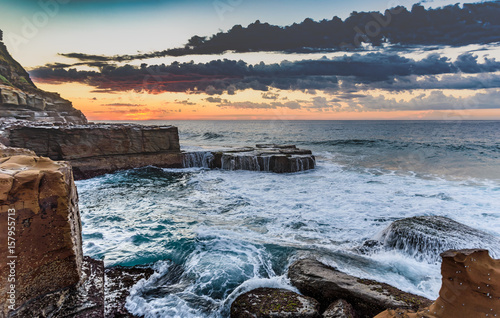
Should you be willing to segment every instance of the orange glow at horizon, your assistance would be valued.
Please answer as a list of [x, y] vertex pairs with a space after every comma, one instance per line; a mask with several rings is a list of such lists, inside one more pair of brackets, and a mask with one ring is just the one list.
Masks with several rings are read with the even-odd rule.
[[[209, 96], [205, 94], [171, 93], [151, 94], [135, 91], [111, 93], [93, 92], [93, 87], [78, 83], [50, 84], [38, 82], [37, 85], [40, 89], [59, 92], [62, 97], [71, 100], [75, 108], [79, 109], [92, 121], [116, 120], [120, 121], [155, 120], [496, 120], [500, 119], [500, 109], [432, 110], [362, 111], [325, 111], [307, 108], [293, 109], [282, 107], [271, 109], [256, 109], [225, 107], [220, 107], [205, 100]], [[225, 95], [219, 97], [223, 99], [229, 99], [233, 102], [251, 101], [256, 103], [269, 102], [268, 100], [263, 100], [260, 91], [243, 91], [231, 96]], [[282, 101], [304, 100], [306, 95], [302, 92], [288, 91], [283, 95]], [[408, 99], [409, 94], [398, 95], [398, 99]], [[377, 91], [375, 95], [383, 95]]]

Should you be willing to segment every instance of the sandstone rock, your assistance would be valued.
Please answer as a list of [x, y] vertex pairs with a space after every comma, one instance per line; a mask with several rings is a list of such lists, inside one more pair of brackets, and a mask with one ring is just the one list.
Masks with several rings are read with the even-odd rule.
[[370, 280], [357, 278], [343, 273], [316, 260], [310, 259], [303, 259], [296, 262], [290, 266], [288, 274], [293, 285], [298, 288], [301, 293], [307, 296], [312, 297], [319, 301], [323, 310], [327, 308], [331, 303], [339, 299], [344, 299], [353, 306], [357, 314], [361, 317], [371, 317], [388, 308], [411, 308], [415, 309], [429, 305], [431, 301], [422, 297], [407, 293], [386, 284]]
[[6, 147], [5, 145], [1, 144], [0, 145], [0, 158], [15, 156], [19, 155], [32, 156], [36, 156], [35, 152], [34, 151], [22, 148]]
[[231, 318], [290, 318], [294, 317], [299, 318], [319, 318], [319, 303], [313, 298], [303, 296], [288, 290], [283, 289], [259, 288], [238, 296], [231, 306]]
[[[486, 233], [457, 222], [445, 217], [437, 216], [419, 216], [395, 221], [386, 228], [372, 242], [367, 243], [373, 247], [388, 250], [398, 250], [420, 261], [426, 261], [431, 263], [439, 261], [439, 254], [450, 249], [476, 248], [479, 247], [489, 249], [494, 257], [500, 257], [500, 239]], [[370, 252], [369, 246], [365, 246], [363, 252]]]
[[38, 155], [48, 157], [55, 160], [65, 160], [70, 161], [76, 179], [83, 179], [124, 169], [128, 169], [152, 165], [160, 167], [182, 167], [182, 160], [177, 127], [170, 126], [114, 125], [110, 124], [90, 125], [13, 125], [9, 131], [9, 141], [11, 146], [27, 148], [35, 151]]
[[468, 250], [453, 250], [447, 251], [441, 254], [443, 260], [441, 268], [442, 276], [442, 284], [438, 299], [428, 307], [422, 309], [417, 312], [401, 309], [384, 311], [375, 317], [377, 318], [390, 318], [394, 317], [417, 318], [424, 317], [428, 318], [489, 317], [500, 317], [500, 260], [492, 259], [489, 255], [487, 250], [475, 249]]
[[[7, 243], [8, 227], [12, 228], [11, 237], [15, 238], [15, 248], [7, 250], [7, 244], [3, 244], [0, 253], [0, 259], [7, 260], [10, 255], [15, 262], [15, 286], [16, 294], [14, 307], [18, 308], [31, 299], [78, 283], [81, 276], [82, 253], [81, 238], [81, 227], [76, 188], [74, 184], [71, 167], [66, 162], [55, 162], [47, 158], [25, 155], [0, 158], [0, 229], [0, 240]], [[0, 290], [5, 291], [10, 287], [7, 277], [11, 269], [5, 260], [0, 265]], [[5, 315], [10, 304], [7, 293], [3, 292], [0, 295], [0, 313]]]
[[351, 305], [347, 302], [344, 300], [340, 299], [330, 305], [323, 314], [322, 318], [355, 318], [357, 317], [356, 313]]

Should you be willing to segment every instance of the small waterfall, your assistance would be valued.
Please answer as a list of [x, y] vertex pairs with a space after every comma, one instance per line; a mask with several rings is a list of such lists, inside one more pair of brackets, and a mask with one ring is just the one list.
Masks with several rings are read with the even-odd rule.
[[447, 218], [438, 216], [419, 216], [395, 221], [380, 233], [372, 240], [366, 242], [361, 250], [375, 252], [379, 249], [388, 250], [398, 250], [420, 261], [425, 261], [431, 263], [438, 261], [440, 253], [450, 249], [479, 248], [484, 248], [489, 250], [492, 257], [497, 258], [500, 254], [500, 240], [496, 237], [484, 232], [475, 229]]
[[262, 171], [266, 171], [259, 163], [259, 157], [254, 155], [247, 156], [241, 155], [237, 155], [223, 154], [221, 160], [221, 169], [228, 170], [239, 170]]
[[213, 164], [214, 156], [212, 152], [206, 151], [208, 152], [196, 152], [184, 153], [183, 156], [183, 167], [186, 168], [200, 167], [205, 168], [213, 168]]

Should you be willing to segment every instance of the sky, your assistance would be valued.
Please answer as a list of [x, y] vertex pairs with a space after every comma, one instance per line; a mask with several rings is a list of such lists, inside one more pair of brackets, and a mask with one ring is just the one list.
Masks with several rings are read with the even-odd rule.
[[27, 69], [36, 85], [41, 89], [58, 92], [69, 100], [91, 120], [216, 119], [247, 120], [254, 119], [289, 120], [312, 119], [500, 119], [500, 20], [500, 1], [489, 1], [468, 3], [440, 0], [421, 2], [410, 1], [324, 0], [303, 1], [291, 0], [193, 0], [185, 1], [163, 0], [0, 0], [0, 27], [4, 32], [4, 41], [13, 57]]

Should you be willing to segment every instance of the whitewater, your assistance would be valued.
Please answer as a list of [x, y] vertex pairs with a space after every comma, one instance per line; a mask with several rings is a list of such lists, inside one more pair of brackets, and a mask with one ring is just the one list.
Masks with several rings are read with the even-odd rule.
[[[279, 287], [295, 290], [286, 277], [287, 268], [294, 260], [305, 257], [314, 257], [349, 274], [388, 283], [401, 289], [433, 299], [437, 297], [441, 281], [439, 256], [423, 258], [403, 250], [382, 250], [367, 254], [360, 251], [365, 241], [377, 238], [393, 221], [414, 216], [443, 216], [495, 237], [500, 238], [500, 122], [493, 121], [215, 121], [152, 121], [145, 124], [172, 124], [179, 127], [181, 146], [187, 151], [200, 151], [228, 147], [252, 146], [259, 143], [294, 144], [303, 149], [311, 149], [316, 157], [317, 168], [309, 171], [284, 174], [249, 171], [212, 170], [201, 168], [167, 169], [148, 167], [120, 172], [77, 182], [83, 227], [84, 254], [104, 259], [106, 265], [148, 265], [155, 269], [153, 277], [135, 284], [127, 301], [127, 308], [134, 314], [149, 317], [228, 317], [230, 303], [240, 294], [256, 287]], [[482, 247], [480, 238], [470, 240], [463, 247]], [[491, 249], [493, 256], [500, 257], [500, 250]]]

